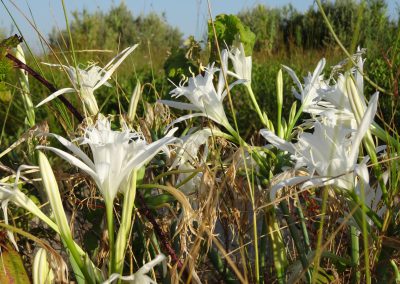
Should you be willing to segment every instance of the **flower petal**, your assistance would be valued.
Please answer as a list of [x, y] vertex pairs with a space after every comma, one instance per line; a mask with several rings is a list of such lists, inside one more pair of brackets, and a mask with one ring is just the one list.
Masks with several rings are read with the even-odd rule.
[[284, 151], [286, 151], [292, 154], [295, 154], [295, 149], [292, 143], [286, 141], [274, 134], [273, 132], [266, 129], [262, 129], [261, 131], [260, 129], [260, 134], [270, 143], [276, 147]]
[[167, 131], [175, 124], [183, 121], [194, 117], [201, 117], [199, 116], [207, 117], [207, 115], [203, 113], [195, 113], [191, 114], [185, 115], [173, 121], [168, 125], [166, 126], [165, 131], [165, 132]]
[[179, 102], [167, 100], [158, 100], [158, 102], [166, 105], [171, 107], [183, 110], [201, 111], [200, 110], [200, 109], [194, 105], [192, 104]]
[[[134, 46], [127, 48], [124, 50], [110, 61], [103, 69], [105, 72], [105, 69], [111, 66], [113, 66], [108, 70], [106, 72], [102, 78], [93, 88], [93, 90], [95, 90], [101, 86], [110, 78], [113, 73], [118, 67], [125, 59], [138, 45], [139, 44], [135, 44]], [[112, 62], [117, 58], [120, 57], [119, 60], [115, 63]]]
[[[164, 146], [168, 144], [172, 144], [174, 142], [180, 140], [178, 139], [179, 138], [166, 136], [161, 139], [154, 142], [146, 146], [145, 150], [137, 155], [133, 156], [126, 164], [122, 172], [121, 173], [121, 177], [125, 177], [128, 174], [134, 169], [136, 168], [137, 169], [141, 167], [152, 159]], [[176, 131], [176, 129], [171, 129], [170, 133]]]
[[[293, 80], [295, 84], [296, 84], [301, 94], [303, 91], [303, 87], [295, 72], [289, 67], [284, 65], [282, 65], [283, 69], [286, 70]], [[301, 99], [301, 97], [297, 97], [297, 99]]]
[[285, 180], [273, 186], [270, 191], [270, 200], [273, 201], [276, 199], [276, 195], [277, 191], [285, 187], [296, 185], [304, 182], [310, 180], [310, 177], [308, 176], [297, 176]]
[[78, 147], [75, 144], [59, 135], [51, 133], [44, 133], [43, 136], [50, 136], [56, 138], [61, 144], [67, 148], [73, 153], [77, 156], [87, 165], [94, 170], [95, 169], [95, 165], [94, 164], [86, 154]]
[[365, 112], [352, 143], [349, 159], [351, 162], [352, 160], [354, 165], [355, 164], [359, 150], [359, 147], [363, 138], [365, 134], [368, 130], [372, 122], [374, 117], [377, 110], [378, 101], [379, 95], [380, 94], [376, 93], [371, 97], [367, 110]]
[[36, 149], [45, 149], [49, 150], [53, 152], [62, 158], [66, 160], [75, 166], [79, 168], [85, 172], [93, 178], [98, 184], [99, 180], [97, 173], [87, 165], [83, 162], [72, 155], [66, 152], [53, 147], [45, 146], [37, 146]]
[[42, 101], [38, 104], [37, 103], [36, 108], [41, 106], [42, 105], [46, 103], [63, 94], [67, 93], [76, 92], [76, 90], [72, 88], [64, 88], [55, 92]]

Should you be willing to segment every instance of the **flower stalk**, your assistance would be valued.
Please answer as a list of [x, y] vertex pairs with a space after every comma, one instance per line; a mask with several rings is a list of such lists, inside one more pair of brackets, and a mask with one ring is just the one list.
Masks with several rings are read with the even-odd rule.
[[132, 223], [132, 215], [134, 207], [134, 203], [136, 195], [137, 170], [133, 170], [129, 180], [129, 186], [124, 196], [122, 216], [120, 225], [117, 236], [115, 247], [115, 266], [114, 273], [122, 274], [123, 270], [123, 266], [129, 233], [131, 229]]
[[114, 224], [113, 207], [113, 203], [114, 202], [105, 200], [106, 211], [107, 229], [108, 233], [109, 253], [109, 275], [111, 275], [112, 271], [115, 270], [115, 255], [114, 230]]

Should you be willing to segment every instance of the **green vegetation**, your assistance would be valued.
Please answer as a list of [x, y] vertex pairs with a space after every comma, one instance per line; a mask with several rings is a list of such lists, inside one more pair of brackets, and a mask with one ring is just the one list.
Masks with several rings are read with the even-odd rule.
[[7, 284], [20, 273], [22, 279], [31, 278], [36, 283], [58, 283], [70, 280], [80, 283], [110, 283], [125, 275], [134, 283], [192, 283], [373, 283], [399, 283], [400, 206], [398, 201], [400, 176], [400, 116], [399, 93], [400, 57], [400, 22], [389, 18], [384, 0], [337, 0], [327, 1], [302, 13], [289, 6], [274, 9], [260, 5], [235, 15], [219, 15], [209, 23], [205, 42], [183, 37], [179, 29], [170, 26], [163, 15], [153, 14], [134, 16], [123, 2], [106, 12], [75, 11], [66, 30], [53, 30], [48, 37], [48, 44], [40, 55], [28, 55], [26, 43], [18, 46], [18, 37], [9, 37], [0, 29], [0, 196], [2, 213], [0, 224], [1, 248], [7, 252], [0, 263], [17, 271], [0, 274]]

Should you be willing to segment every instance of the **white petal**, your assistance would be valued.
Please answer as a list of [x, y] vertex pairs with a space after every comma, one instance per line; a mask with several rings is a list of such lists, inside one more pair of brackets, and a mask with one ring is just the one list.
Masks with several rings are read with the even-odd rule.
[[168, 137], [166, 136], [161, 139], [154, 142], [146, 146], [146, 148], [144, 151], [133, 157], [127, 162], [122, 172], [121, 173], [121, 178], [125, 177], [128, 174], [134, 169], [136, 168], [137, 169], [141, 167], [152, 159], [165, 145], [170, 144], [178, 140], [176, 137]]
[[357, 132], [352, 142], [352, 148], [349, 157], [349, 161], [353, 162], [354, 165], [356, 162], [357, 157], [360, 144], [365, 134], [369, 128], [372, 122], [374, 117], [377, 110], [378, 100], [379, 96], [376, 92], [371, 98], [367, 109], [365, 112], [357, 131]]
[[[241, 84], [243, 84], [249, 81], [245, 79], [241, 79], [239, 80], [238, 80], [232, 83], [228, 86], [229, 91], [236, 85]], [[220, 101], [222, 101], [225, 97], [227, 94], [227, 90], [224, 90], [224, 91], [221, 96]]]
[[67, 148], [73, 153], [79, 157], [84, 163], [94, 170], [95, 169], [95, 165], [94, 164], [86, 154], [78, 147], [74, 144], [68, 140], [59, 135], [51, 133], [44, 133], [43, 136], [50, 136], [56, 138], [61, 144]]
[[327, 185], [335, 183], [335, 179], [336, 181], [337, 179], [330, 177], [315, 177], [317, 178], [313, 178], [305, 182], [304, 183], [301, 187], [302, 190], [308, 188], [315, 188], [320, 187], [324, 185]]
[[313, 73], [312, 79], [311, 80], [311, 84], [314, 85], [315, 81], [318, 80], [319, 76], [322, 72], [324, 68], [326, 62], [325, 58], [322, 58], [318, 63], [318, 64]]
[[75, 92], [76, 90], [72, 88], [64, 88], [55, 92], [42, 101], [38, 104], [37, 103], [36, 108], [39, 107], [44, 104], [61, 95], [67, 93]]
[[158, 102], [169, 106], [175, 108], [183, 110], [201, 111], [200, 110], [199, 108], [192, 104], [179, 102], [167, 100], [158, 100]]
[[272, 132], [266, 129], [262, 129], [261, 131], [260, 129], [260, 134], [270, 143], [276, 147], [284, 151], [287, 151], [292, 154], [295, 154], [295, 149], [292, 143], [286, 141], [276, 135]]
[[100, 81], [94, 86], [93, 90], [95, 90], [101, 86], [110, 78], [113, 73], [117, 68], [123, 61], [138, 45], [139, 44], [136, 44], [132, 47], [130, 47], [121, 52], [121, 53], [112, 59], [109, 64], [108, 63], [104, 69], [103, 67], [103, 70], [111, 65], [111, 61], [112, 63], [116, 58], [120, 57], [118, 61], [114, 64], [112, 66], [109, 70], [107, 70]]
[[81, 169], [89, 175], [90, 175], [98, 184], [99, 180], [97, 173], [87, 165], [83, 162], [72, 155], [66, 152], [53, 147], [45, 146], [37, 146], [36, 149], [44, 149], [49, 150], [53, 152], [59, 156], [77, 167]]
[[141, 267], [136, 273], [141, 274], [145, 274], [149, 272], [152, 268], [160, 263], [167, 257], [164, 256], [166, 255], [160, 254], [155, 257], [157, 258], [155, 258]]
[[166, 127], [165, 131], [169, 131], [167, 130], [175, 124], [191, 118], [196, 117], [201, 117], [199, 116], [207, 117], [207, 115], [203, 113], [193, 113], [195, 114], [191, 114], [185, 115], [173, 121], [168, 125]]
[[[8, 204], [9, 200], [4, 200], [1, 202], [1, 206], [3, 211], [4, 220], [5, 224], [9, 225], [8, 220], [8, 214], [7, 209], [8, 211]], [[9, 239], [14, 246], [17, 251], [19, 251], [18, 247], [13, 234], [12, 232], [7, 230], [7, 234]]]
[[283, 69], [285, 69], [291, 77], [296, 85], [297, 85], [300, 92], [301, 94], [303, 91], [303, 87], [295, 72], [289, 67], [284, 65], [282, 65]]
[[276, 195], [277, 191], [285, 187], [296, 185], [304, 182], [310, 180], [310, 177], [308, 176], [298, 176], [296, 177], [290, 178], [278, 183], [272, 187], [270, 193], [270, 197], [271, 201], [274, 201], [276, 199]]

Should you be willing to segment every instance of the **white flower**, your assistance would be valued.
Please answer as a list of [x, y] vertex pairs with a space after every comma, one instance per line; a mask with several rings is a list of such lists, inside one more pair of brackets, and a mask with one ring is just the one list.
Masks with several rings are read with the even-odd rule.
[[68, 73], [69, 77], [73, 84], [73, 88], [64, 88], [57, 91], [38, 104], [36, 108], [46, 103], [60, 95], [73, 92], [79, 92], [80, 95], [88, 110], [91, 115], [96, 115], [99, 111], [97, 103], [93, 93], [97, 89], [103, 85], [108, 84], [107, 81], [122, 62], [137, 46], [137, 44], [125, 49], [111, 60], [107, 65], [102, 68], [96, 65], [92, 65], [85, 69], [76, 68], [72, 66], [68, 66], [57, 64], [45, 64], [50, 66], [61, 67]]
[[[387, 209], [386, 205], [380, 204], [382, 199], [382, 192], [381, 187], [378, 182], [378, 185], [376, 189], [370, 186], [369, 174], [366, 163], [366, 159], [355, 167], [355, 172], [359, 179], [355, 188], [356, 194], [361, 197], [361, 192], [363, 189], [365, 198], [364, 203], [367, 206], [375, 212], [381, 218]], [[386, 184], [388, 180], [389, 176], [389, 172], [385, 171], [382, 175], [383, 182]]]
[[81, 150], [74, 144], [62, 137], [55, 134], [46, 134], [55, 138], [79, 158], [79, 159], [68, 153], [57, 148], [46, 146], [38, 146], [37, 149], [48, 149], [82, 170], [93, 178], [97, 185], [106, 202], [113, 202], [121, 183], [134, 169], [138, 169], [148, 162], [161, 150], [168, 152], [167, 144], [171, 144], [178, 139], [172, 136], [177, 128], [172, 129], [166, 136], [161, 139], [150, 144], [146, 142], [141, 134], [127, 129], [123, 131], [117, 131], [111, 130], [111, 125], [109, 120], [105, 118], [99, 118], [95, 126], [90, 126], [86, 129], [84, 137], [81, 140], [81, 144], [89, 144], [93, 157], [93, 161]]
[[[368, 107], [356, 132], [340, 125], [329, 124], [324, 124], [316, 121], [314, 125], [314, 132], [300, 134], [297, 143], [293, 144], [278, 137], [272, 132], [264, 129], [261, 133], [271, 144], [284, 151], [288, 151], [296, 162], [295, 168], [305, 167], [309, 173], [312, 177], [317, 172], [319, 179], [309, 182], [308, 185], [323, 183], [323, 184], [332, 183], [340, 187], [348, 189], [354, 185], [354, 168], [357, 162], [360, 144], [365, 134], [368, 130], [372, 122], [376, 112], [378, 100], [378, 96], [376, 93], [371, 99]], [[277, 185], [273, 190], [273, 192], [282, 187], [290, 184], [290, 181], [286, 181]], [[292, 180], [298, 182], [298, 176]]]
[[[181, 83], [180, 86], [171, 91], [172, 97], [178, 97], [183, 96], [187, 98], [190, 103], [185, 103], [167, 100], [161, 100], [160, 102], [172, 107], [184, 110], [198, 111], [200, 113], [196, 113], [183, 116], [171, 123], [171, 125], [196, 116], [205, 116], [222, 125], [227, 128], [231, 129], [223, 107], [223, 100], [227, 93], [227, 89], [224, 90], [225, 82], [220, 69], [214, 68], [214, 64], [205, 68], [205, 75], [200, 74], [195, 77], [189, 78], [188, 84], [185, 88]], [[218, 82], [217, 91], [215, 88], [213, 83], [214, 73], [220, 70], [220, 74]], [[238, 80], [230, 85], [229, 84], [229, 90], [235, 85], [243, 82], [243, 80]]]
[[294, 96], [302, 102], [303, 111], [312, 114], [318, 114], [324, 110], [324, 104], [320, 102], [320, 92], [324, 90], [328, 87], [321, 74], [325, 65], [326, 61], [323, 57], [319, 62], [313, 73], [308, 75], [305, 79], [304, 88], [303, 86], [295, 73], [290, 67], [284, 66], [283, 67], [289, 74], [292, 78], [298, 87], [298, 92], [293, 86], [292, 91]]
[[[363, 61], [361, 57], [361, 53], [357, 53], [354, 59], [357, 64], [357, 68], [354, 68], [349, 72], [344, 75], [339, 74], [334, 84], [329, 84], [329, 80], [325, 80], [320, 76], [325, 64], [325, 58], [320, 61], [312, 76], [310, 74], [305, 79], [304, 89], [293, 70], [288, 67], [284, 66], [297, 85], [300, 92], [299, 94], [293, 87], [293, 92], [296, 98], [301, 99], [303, 106], [303, 111], [311, 114], [314, 119], [319, 119], [320, 121], [327, 120], [334, 124], [339, 123], [351, 129], [356, 130], [361, 119], [367, 107], [365, 98], [363, 92], [363, 78], [361, 73], [363, 70]], [[351, 75], [355, 76], [353, 80]]]
[[[212, 133], [212, 129], [206, 128], [186, 136], [182, 138], [183, 144], [177, 152], [177, 156], [171, 168], [178, 166], [178, 170], [185, 172], [180, 173], [177, 179], [177, 184], [179, 184], [185, 180], [187, 181], [179, 187], [185, 194], [189, 195], [193, 193], [198, 189], [199, 189], [203, 178], [203, 173], [199, 172], [193, 176], [190, 180], [187, 180], [197, 169], [192, 165], [197, 164], [204, 164], [206, 161], [208, 153], [208, 140]], [[198, 156], [199, 148], [203, 145], [205, 145], [203, 155], [199, 160]]]
[[200, 130], [186, 136], [182, 138], [183, 143], [182, 147], [179, 148], [177, 152], [177, 157], [171, 167], [172, 168], [178, 165], [182, 165], [188, 163], [188, 162], [192, 164], [198, 160], [197, 156], [200, 146], [205, 145], [204, 152], [200, 164], [204, 163], [207, 157], [208, 153], [208, 142], [207, 144], [208, 139], [212, 134], [212, 130], [209, 128], [205, 128]]
[[245, 84], [251, 84], [252, 61], [252, 57], [250, 56], [245, 57], [244, 45], [240, 42], [239, 47], [235, 47], [230, 51], [228, 53], [229, 58], [231, 61], [234, 69], [234, 73], [230, 72], [228, 73], [230, 74], [236, 77], [236, 78], [246, 80]]
[[[156, 258], [149, 262], [144, 265], [138, 271], [132, 275], [128, 276], [122, 276], [116, 273], [112, 274], [108, 280], [102, 283], [105, 284], [110, 284], [114, 282], [114, 281], [118, 279], [122, 280], [131, 284], [158, 284], [152, 279], [146, 275], [150, 270], [160, 263], [165, 260], [166, 257], [162, 254], [158, 254]], [[164, 267], [164, 272], [165, 270], [165, 265]]]
[[[22, 170], [29, 169], [36, 169], [39, 167], [22, 165], [18, 169], [16, 175], [15, 180], [13, 184], [5, 183], [0, 180], [0, 198], [1, 206], [3, 211], [4, 219], [5, 223], [8, 224], [8, 204], [10, 201], [19, 207], [21, 207], [38, 217], [46, 223], [56, 231], [58, 232], [58, 228], [56, 224], [49, 219], [36, 205], [31, 199], [18, 189], [19, 178]], [[18, 248], [12, 232], [8, 231], [7, 233], [10, 240], [18, 251]]]

